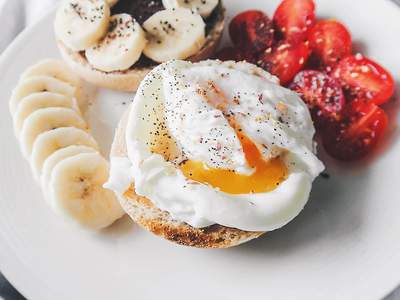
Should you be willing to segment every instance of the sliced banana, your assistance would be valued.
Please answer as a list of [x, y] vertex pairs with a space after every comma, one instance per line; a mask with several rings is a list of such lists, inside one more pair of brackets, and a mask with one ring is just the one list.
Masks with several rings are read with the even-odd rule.
[[74, 97], [77, 91], [76, 87], [73, 86], [67, 83], [49, 76], [37, 76], [33, 77], [26, 78], [19, 82], [19, 83], [13, 91], [9, 104], [11, 114], [13, 115], [17, 109], [19, 102], [25, 97], [31, 94], [41, 92], [49, 92], [58, 93], [70, 97]]
[[146, 44], [145, 34], [138, 22], [137, 22], [128, 14], [118, 14], [111, 17], [110, 22], [110, 30], [104, 39], [97, 45], [86, 50], [86, 57], [91, 65], [97, 69], [107, 72], [127, 70], [139, 59]]
[[39, 134], [51, 130], [61, 127], [74, 127], [87, 130], [87, 125], [84, 119], [74, 110], [67, 108], [52, 107], [50, 108], [45, 108], [37, 110], [25, 119], [19, 138], [22, 150], [25, 157], [29, 157], [32, 151], [32, 147]]
[[203, 18], [206, 18], [211, 15], [211, 14], [215, 8], [218, 4], [219, 0], [162, 0], [163, 5], [166, 9], [181, 8], [186, 8], [190, 9], [195, 12], [199, 13]]
[[51, 154], [60, 149], [73, 145], [81, 145], [90, 147], [94, 149], [98, 150], [98, 144], [90, 134], [83, 130], [73, 127], [63, 127], [48, 131], [43, 133], [38, 136], [33, 146], [30, 161], [33, 173], [36, 179], [39, 179], [42, 171], [42, 167], [45, 161]]
[[181, 8], [164, 10], [157, 12], [144, 22], [143, 27], [147, 33], [148, 42], [144, 50], [144, 54], [156, 62], [164, 62], [173, 59], [185, 59], [197, 53], [203, 46], [205, 42], [205, 23], [199, 14], [192, 13], [189, 9]]
[[28, 68], [21, 76], [21, 80], [31, 77], [38, 76], [47, 76], [55, 78], [68, 83], [78, 88], [81, 84], [79, 77], [74, 74], [70, 69], [63, 61], [56, 59], [45, 59], [34, 65]]
[[51, 175], [53, 168], [61, 161], [69, 157], [75, 156], [75, 155], [83, 153], [93, 153], [98, 151], [93, 148], [87, 146], [77, 145], [72, 145], [65, 148], [61, 148], [50, 155], [44, 162], [42, 169], [40, 180], [43, 191], [46, 193], [48, 189], [48, 185]]
[[114, 6], [117, 2], [118, 3], [119, 0], [106, 0], [106, 1], [110, 7]]
[[39, 109], [53, 107], [61, 107], [70, 108], [80, 114], [80, 110], [78, 106], [77, 102], [75, 98], [68, 97], [64, 95], [48, 92], [42, 92], [40, 93], [34, 93], [21, 99], [18, 108], [13, 117], [14, 129], [17, 136], [19, 136], [20, 131], [26, 118], [35, 111]]
[[108, 29], [110, 14], [110, 8], [105, 0], [65, 0], [61, 5], [57, 11], [54, 26], [56, 37], [64, 43], [68, 47], [75, 51], [82, 51], [95, 45], [100, 39], [106, 35]]
[[67, 219], [89, 228], [94, 229], [100, 229], [108, 226], [124, 215], [124, 213], [114, 193], [107, 189], [103, 188], [103, 184], [107, 181], [109, 174], [109, 168], [108, 163], [99, 153], [85, 153], [64, 159], [54, 167], [49, 185], [50, 197], [53, 208]]

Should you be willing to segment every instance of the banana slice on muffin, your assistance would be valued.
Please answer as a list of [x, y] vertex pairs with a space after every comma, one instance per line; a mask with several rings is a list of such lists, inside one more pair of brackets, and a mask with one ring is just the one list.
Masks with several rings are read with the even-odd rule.
[[202, 17], [206, 18], [209, 17], [214, 10], [218, 4], [218, 0], [162, 0], [163, 4], [167, 9], [180, 8], [187, 8], [199, 13]]
[[[192, 61], [198, 61], [211, 57], [217, 48], [224, 28], [224, 10], [221, 0], [206, 1], [207, 5], [195, 1], [188, 5], [184, 5], [179, 1], [172, 3], [156, 0], [152, 1], [138, 0], [120, 0], [116, 3], [102, 0], [90, 1], [66, 0], [59, 8], [55, 22], [55, 30], [58, 46], [63, 58], [79, 76], [97, 86], [122, 91], [135, 91], [146, 74], [159, 63], [172, 59], [184, 59]], [[84, 17], [96, 19], [93, 23], [88, 24], [87, 28], [81, 32], [77, 31], [78, 25], [71, 25], [69, 21], [74, 20], [83, 14], [84, 18], [77, 23], [83, 26], [88, 22]], [[91, 11], [96, 8], [99, 10], [98, 15], [92, 15]], [[105, 32], [103, 21], [107, 19], [108, 26]]]
[[86, 50], [86, 57], [90, 64], [99, 70], [107, 72], [125, 70], [138, 61], [145, 47], [147, 42], [144, 31], [138, 23], [128, 14], [118, 14], [111, 17], [110, 22], [110, 28], [103, 40], [96, 45]]
[[149, 38], [148, 44], [144, 50], [145, 55], [155, 61], [161, 63], [173, 59], [184, 59], [193, 55], [200, 51], [205, 43], [205, 29], [206, 25], [201, 16], [197, 14], [193, 14], [190, 10], [182, 8], [166, 10], [158, 12], [144, 22], [143, 26], [147, 33]]
[[54, 26], [56, 37], [64, 42], [67, 46], [75, 51], [81, 51], [93, 46], [107, 33], [110, 17], [110, 8], [108, 4], [105, 0], [73, 0], [69, 1], [63, 1], [60, 7], [57, 11]]

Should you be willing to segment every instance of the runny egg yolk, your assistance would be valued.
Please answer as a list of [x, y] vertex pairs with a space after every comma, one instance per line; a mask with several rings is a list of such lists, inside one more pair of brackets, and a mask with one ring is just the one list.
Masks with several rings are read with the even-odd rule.
[[209, 168], [203, 163], [189, 160], [181, 164], [180, 168], [184, 175], [194, 181], [206, 184], [218, 189], [223, 192], [231, 194], [241, 194], [260, 193], [272, 191], [282, 182], [288, 177], [288, 170], [282, 159], [278, 157], [270, 160], [265, 160], [256, 145], [247, 137], [239, 132], [238, 133], [248, 165], [255, 170], [251, 175], [239, 174], [234, 171], [225, 169]]
[[[281, 157], [265, 160], [256, 145], [246, 136], [241, 131], [234, 117], [228, 116], [227, 120], [236, 133], [240, 140], [245, 157], [248, 164], [254, 171], [251, 175], [239, 174], [232, 170], [209, 168], [203, 163], [189, 160], [180, 165], [180, 169], [186, 177], [198, 182], [206, 184], [218, 189], [223, 192], [231, 194], [241, 194], [260, 193], [272, 191], [282, 182], [288, 177], [288, 170]], [[208, 81], [208, 91], [199, 91], [198, 93], [205, 98], [205, 101], [218, 109], [223, 111], [226, 106], [229, 102], [229, 100], [218, 86], [213, 81]], [[210, 93], [213, 95], [211, 98]]]
[[[233, 117], [227, 115], [227, 121], [235, 131], [240, 141], [248, 165], [255, 171], [250, 175], [240, 174], [232, 170], [213, 168], [206, 166], [203, 162], [187, 160], [178, 166], [186, 178], [190, 179], [196, 182], [206, 184], [228, 194], [245, 194], [269, 192], [273, 190], [288, 177], [288, 169], [281, 157], [277, 157], [272, 159], [267, 160], [263, 158], [262, 154], [254, 142], [244, 135]], [[228, 100], [222, 92], [211, 80], [208, 84], [211, 91], [216, 97], [211, 99], [206, 91], [199, 89], [198, 93], [205, 98], [206, 102], [223, 112]], [[162, 155], [168, 160], [168, 155], [170, 147], [157, 141], [152, 148], [152, 152]]]

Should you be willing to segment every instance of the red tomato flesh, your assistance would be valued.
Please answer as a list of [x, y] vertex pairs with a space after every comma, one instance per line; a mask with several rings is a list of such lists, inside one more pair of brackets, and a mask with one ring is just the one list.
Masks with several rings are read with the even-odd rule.
[[303, 41], [307, 38], [308, 32], [315, 22], [315, 5], [313, 0], [283, 0], [277, 9], [274, 15], [273, 20], [279, 35], [285, 40], [295, 43]]
[[250, 53], [246, 53], [237, 48], [231, 47], [225, 47], [220, 50], [216, 53], [214, 58], [218, 59], [222, 61], [228, 61], [230, 60], [238, 62], [241, 61], [246, 61], [251, 63], [255, 63], [256, 62], [256, 58]]
[[229, 31], [232, 42], [237, 47], [242, 50], [249, 51], [256, 53], [261, 52], [273, 45], [274, 31], [272, 22], [268, 16], [261, 11], [255, 10], [250, 10], [239, 14], [232, 20], [229, 26]]
[[393, 96], [395, 85], [394, 80], [390, 73], [377, 63], [359, 54], [355, 55], [349, 56], [339, 62], [332, 72], [332, 75], [340, 81], [349, 98], [361, 100], [379, 105], [385, 103]]
[[362, 101], [355, 101], [350, 103], [346, 113], [341, 122], [333, 123], [322, 132], [323, 145], [327, 152], [336, 159], [347, 161], [359, 159], [366, 155], [376, 146], [383, 135], [388, 125], [388, 118], [386, 114], [383, 110], [373, 103], [366, 103]]
[[337, 21], [333, 20], [321, 20], [311, 30], [308, 36], [313, 57], [317, 62], [320, 67], [325, 68], [329, 71], [329, 68], [334, 66], [343, 58], [351, 54], [352, 50], [352, 39], [350, 34], [344, 25]]
[[324, 119], [333, 120], [338, 119], [339, 113], [343, 110], [345, 103], [345, 98], [340, 83], [335, 79], [322, 72], [313, 70], [304, 70], [297, 74], [293, 82], [289, 87], [294, 91], [298, 93], [309, 107], [316, 125], [324, 124]]
[[309, 46], [307, 42], [303, 42], [295, 45], [294, 44], [282, 41], [272, 48], [268, 48], [259, 58], [257, 64], [279, 78], [282, 85], [287, 85], [304, 66], [310, 54]]

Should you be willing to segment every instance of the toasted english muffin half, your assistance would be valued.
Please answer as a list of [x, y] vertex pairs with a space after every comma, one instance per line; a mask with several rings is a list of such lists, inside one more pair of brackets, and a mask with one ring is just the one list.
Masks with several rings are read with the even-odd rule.
[[[57, 45], [64, 60], [77, 75], [83, 79], [97, 86], [114, 90], [126, 92], [135, 92], [143, 79], [158, 63], [152, 61], [146, 58], [143, 54], [139, 61], [133, 65], [130, 69], [123, 71], [104, 72], [93, 67], [88, 61], [84, 52], [80, 52], [74, 51], [66, 46], [62, 41], [57, 40]], [[212, 24], [207, 24], [209, 28], [207, 31], [206, 42], [200, 51], [194, 55], [186, 59], [193, 62], [197, 62], [212, 57], [218, 48], [223, 33], [224, 27], [225, 10], [221, 0], [215, 10]]]
[[[203, 248], [226, 248], [235, 246], [259, 237], [266, 232], [253, 232], [245, 231], [216, 224], [205, 228], [195, 228], [186, 223], [174, 220], [169, 213], [158, 208], [148, 199], [144, 197], [136, 195], [133, 182], [129, 188], [123, 195], [118, 197], [121, 205], [128, 215], [138, 224], [145, 229], [172, 242], [182, 245]], [[111, 150], [110, 157], [128, 157], [125, 137], [125, 133], [129, 114], [128, 110], [123, 116], [116, 131]]]

